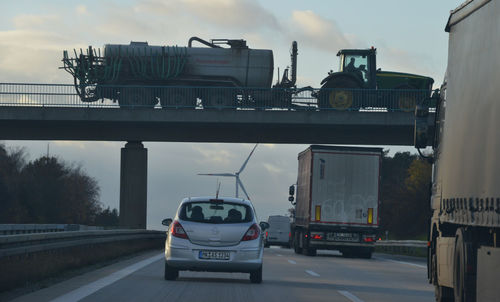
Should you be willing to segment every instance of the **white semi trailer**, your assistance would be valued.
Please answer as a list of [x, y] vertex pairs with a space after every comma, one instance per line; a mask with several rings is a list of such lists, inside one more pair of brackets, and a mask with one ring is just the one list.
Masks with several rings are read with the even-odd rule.
[[[446, 29], [449, 34], [449, 45], [447, 70], [436, 112], [433, 162], [434, 160], [431, 205], [433, 212], [430, 227], [428, 274], [429, 280], [435, 287], [437, 301], [471, 302], [500, 301], [500, 132], [500, 34], [500, 0], [475, 0], [466, 2], [451, 13]], [[426, 110], [424, 106], [417, 110], [416, 137], [416, 148], [425, 146], [425, 126], [420, 120], [425, 118]]]
[[314, 257], [318, 249], [339, 250], [343, 255], [370, 258], [373, 251], [379, 225], [379, 197], [380, 167], [382, 155], [382, 148], [374, 148], [346, 147], [313, 145], [298, 155], [298, 172], [296, 202], [294, 202], [294, 186], [290, 187], [291, 201], [295, 206], [295, 218], [291, 228], [292, 244], [296, 253], [303, 253]]

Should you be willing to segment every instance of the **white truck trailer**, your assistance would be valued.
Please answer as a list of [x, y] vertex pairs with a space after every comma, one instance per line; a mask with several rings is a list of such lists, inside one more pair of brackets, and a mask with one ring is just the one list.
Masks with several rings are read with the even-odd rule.
[[[434, 160], [431, 205], [433, 212], [430, 227], [428, 270], [429, 281], [435, 286], [436, 301], [446, 301], [465, 302], [500, 301], [500, 132], [500, 55], [500, 0], [475, 0], [466, 2], [451, 13], [446, 29], [449, 34], [448, 64], [445, 80], [441, 88], [440, 97], [436, 111], [433, 162]], [[416, 136], [416, 148], [425, 146], [425, 125], [418, 120], [425, 119], [426, 109], [424, 105], [417, 111]]]
[[370, 258], [373, 251], [379, 225], [379, 197], [380, 167], [382, 155], [382, 148], [345, 147], [312, 145], [298, 155], [297, 199], [294, 203], [294, 186], [290, 187], [291, 201], [295, 206], [295, 219], [291, 226], [292, 236], [292, 244], [296, 253], [301, 253], [314, 256], [318, 249], [338, 250], [345, 256], [354, 256]]

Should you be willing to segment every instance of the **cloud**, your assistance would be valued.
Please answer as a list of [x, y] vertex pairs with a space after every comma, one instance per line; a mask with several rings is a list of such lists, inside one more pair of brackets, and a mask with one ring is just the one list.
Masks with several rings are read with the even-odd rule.
[[34, 28], [39, 29], [42, 27], [54, 25], [60, 21], [60, 18], [56, 15], [40, 15], [24, 14], [13, 17], [13, 23], [16, 28], [21, 29], [32, 29]]
[[278, 166], [271, 163], [264, 163], [262, 164], [268, 173], [275, 174], [281, 174], [283, 171], [283, 169]]
[[[206, 148], [203, 146], [197, 145], [193, 145], [192, 148], [200, 155], [196, 157], [196, 162], [200, 164], [205, 164], [210, 163], [215, 164], [218, 166], [228, 166], [234, 156], [229, 150], [221, 148]], [[200, 173], [211, 173], [228, 172], [230, 171], [200, 171]], [[237, 170], [237, 167], [233, 168]]]
[[343, 34], [334, 21], [324, 18], [310, 10], [300, 11], [295, 9], [292, 13], [291, 35], [303, 44], [314, 46], [324, 51], [335, 53], [340, 49], [349, 47], [350, 43], [344, 34]]
[[76, 13], [79, 15], [86, 15], [88, 14], [88, 10], [86, 6], [84, 5], [78, 5], [76, 8]]
[[137, 9], [139, 11], [145, 11], [150, 13], [174, 15], [183, 14], [192, 15], [193, 20], [202, 21], [208, 24], [225, 28], [229, 27], [247, 30], [250, 28], [257, 28], [262, 27], [277, 30], [280, 28], [279, 22], [274, 15], [259, 5], [257, 1], [245, 0], [182, 0], [178, 1], [170, 0], [165, 1], [155, 0], [144, 0], [139, 2]]

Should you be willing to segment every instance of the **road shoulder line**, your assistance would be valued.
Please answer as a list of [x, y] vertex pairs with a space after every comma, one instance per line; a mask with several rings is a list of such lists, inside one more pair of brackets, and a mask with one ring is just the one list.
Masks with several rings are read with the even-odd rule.
[[321, 276], [317, 273], [311, 270], [305, 270], [305, 272], [312, 276], [317, 277]]
[[338, 292], [350, 300], [350, 301], [355, 302], [365, 302], [354, 295], [347, 291], [342, 290], [338, 290]]
[[65, 294], [57, 298], [52, 300], [52, 302], [78, 301], [109, 285], [121, 279], [146, 266], [164, 257], [163, 251], [162, 253], [146, 259], [131, 265], [125, 268], [115, 272], [107, 276], [85, 285], [72, 291]]

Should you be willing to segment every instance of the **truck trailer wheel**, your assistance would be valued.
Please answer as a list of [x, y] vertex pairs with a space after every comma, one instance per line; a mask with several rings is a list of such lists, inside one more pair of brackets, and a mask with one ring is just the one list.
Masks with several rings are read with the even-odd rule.
[[438, 284], [437, 273], [437, 256], [434, 252], [431, 257], [431, 270], [432, 282], [434, 286], [435, 292], [435, 298], [436, 302], [452, 302], [454, 301], [453, 296], [453, 290], [450, 288], [441, 286]]
[[357, 253], [358, 257], [365, 259], [371, 259], [372, 255], [372, 250], [369, 248], [364, 248]]
[[236, 108], [236, 96], [234, 91], [227, 91], [224, 89], [219, 89], [215, 90], [205, 91], [202, 96], [202, 101], [204, 108], [220, 110], [227, 109], [232, 109]]
[[293, 243], [294, 251], [296, 254], [301, 254], [302, 250], [302, 248], [300, 246], [300, 232], [298, 231], [297, 230], [294, 234], [294, 239]]
[[172, 109], [187, 108], [192, 109], [196, 107], [196, 98], [194, 95], [193, 91], [188, 88], [165, 88], [167, 89], [162, 89], [160, 97], [160, 101], [162, 108], [167, 109]]
[[122, 89], [121, 89], [118, 99], [120, 107], [131, 108], [131, 107], [148, 108], [152, 108], [159, 102], [154, 95], [152, 90], [148, 88], [138, 87], [127, 87]]
[[309, 248], [306, 248], [304, 253], [306, 254], [304, 255], [311, 256], [316, 256], [317, 254], [317, 250], [313, 248], [307, 247]]
[[455, 302], [475, 302], [475, 289], [476, 274], [475, 255], [470, 237], [468, 233], [463, 228], [459, 228], [456, 233], [454, 263], [453, 281]]

